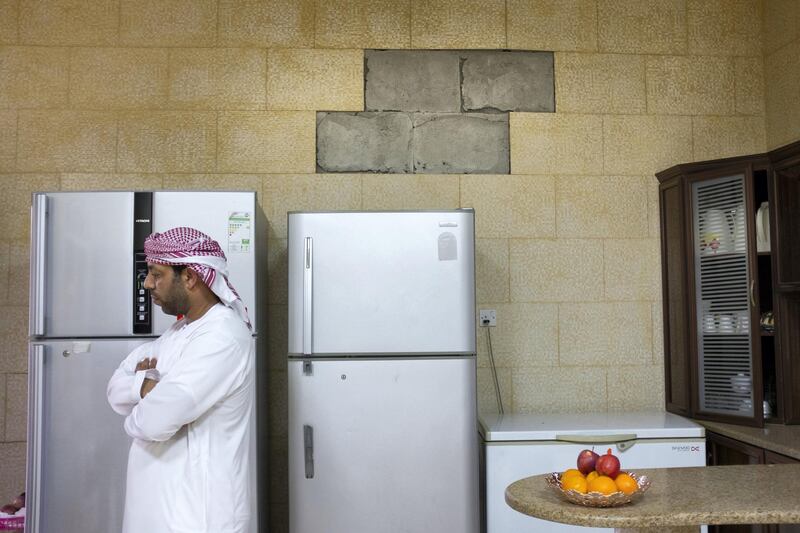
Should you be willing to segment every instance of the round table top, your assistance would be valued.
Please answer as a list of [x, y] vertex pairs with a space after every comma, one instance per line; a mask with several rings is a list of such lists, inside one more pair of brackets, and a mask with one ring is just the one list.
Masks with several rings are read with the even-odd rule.
[[507, 487], [504, 500], [514, 509], [525, 514], [550, 521], [583, 526], [624, 528], [640, 528], [662, 526], [683, 526], [707, 524], [739, 524], [800, 523], [800, 464], [781, 464], [777, 465], [745, 465], [631, 470], [639, 475], [647, 475], [652, 483], [648, 491], [637, 501], [616, 508], [592, 508], [569, 503], [545, 484], [545, 475], [534, 476], [517, 481]]

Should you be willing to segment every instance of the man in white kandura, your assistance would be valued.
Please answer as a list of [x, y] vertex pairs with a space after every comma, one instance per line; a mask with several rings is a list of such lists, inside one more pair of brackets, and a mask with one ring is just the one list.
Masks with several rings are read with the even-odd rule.
[[254, 511], [251, 507], [255, 457], [251, 457], [251, 440], [255, 429], [250, 423], [254, 406], [254, 344], [246, 308], [228, 281], [225, 255], [215, 240], [192, 228], [175, 228], [149, 236], [144, 242], [149, 271], [144, 287], [150, 290], [153, 301], [166, 313], [179, 318], [161, 337], [134, 350], [113, 374], [108, 386], [108, 400], [114, 410], [125, 417], [124, 429], [133, 439], [128, 462], [123, 533], [245, 533], [249, 530]]

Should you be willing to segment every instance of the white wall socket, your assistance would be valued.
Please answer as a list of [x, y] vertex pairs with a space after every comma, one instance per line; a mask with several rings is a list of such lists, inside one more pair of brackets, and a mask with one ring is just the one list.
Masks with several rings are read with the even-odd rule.
[[479, 312], [479, 323], [481, 327], [496, 327], [496, 310], [492, 309], [480, 309]]

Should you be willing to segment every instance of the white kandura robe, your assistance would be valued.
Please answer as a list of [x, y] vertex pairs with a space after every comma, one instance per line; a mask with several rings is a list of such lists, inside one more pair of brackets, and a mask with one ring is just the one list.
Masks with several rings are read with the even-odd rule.
[[[107, 389], [109, 402], [115, 411], [125, 416], [124, 429], [134, 439], [129, 453], [123, 533], [244, 533], [251, 530], [251, 519], [255, 521], [254, 494], [255, 457], [251, 458], [255, 427], [251, 424], [254, 405], [254, 341], [248, 328], [233, 310], [218, 303], [197, 320], [188, 324], [182, 319], [155, 341], [141, 346], [129, 354], [112, 376]], [[139, 397], [145, 371], [135, 372], [136, 364], [145, 357], [156, 358], [160, 381], [144, 399]]]

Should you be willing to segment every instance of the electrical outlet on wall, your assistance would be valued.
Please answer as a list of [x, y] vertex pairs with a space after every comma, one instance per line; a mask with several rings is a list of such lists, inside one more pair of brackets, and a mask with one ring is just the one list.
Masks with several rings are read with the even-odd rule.
[[496, 310], [492, 309], [481, 309], [479, 312], [479, 323], [481, 327], [496, 327]]

